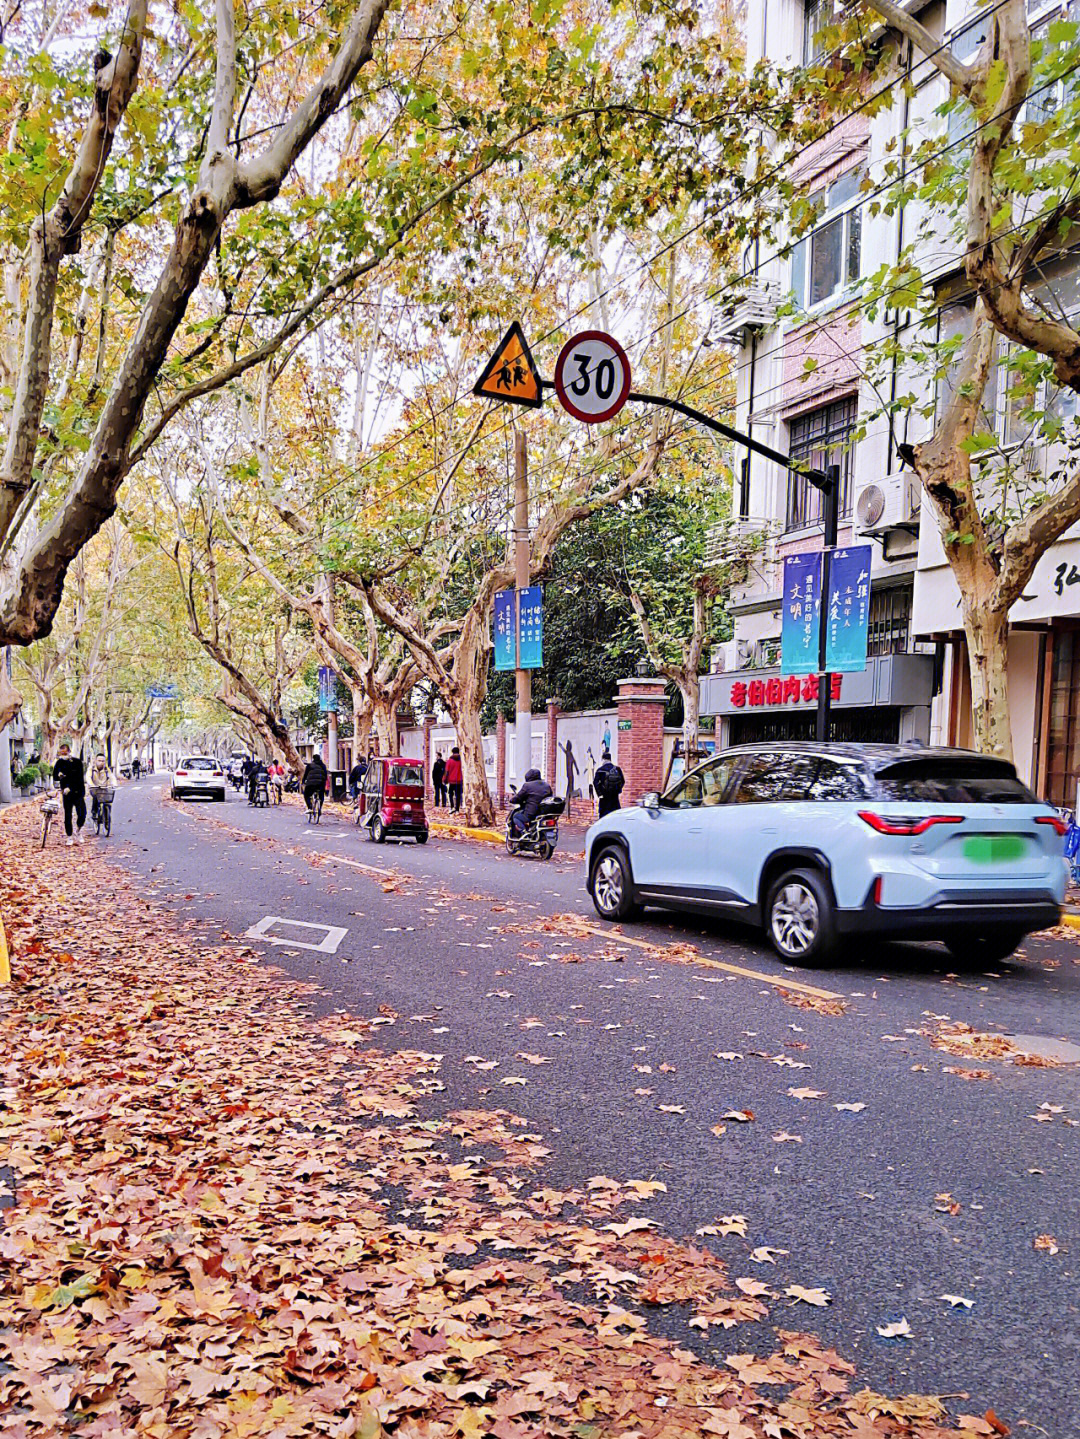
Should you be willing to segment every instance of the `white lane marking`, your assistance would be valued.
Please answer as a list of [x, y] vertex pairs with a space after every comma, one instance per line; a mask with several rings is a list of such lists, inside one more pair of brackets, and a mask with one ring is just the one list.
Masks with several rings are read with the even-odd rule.
[[311, 853], [318, 854], [322, 857], [330, 859], [335, 863], [348, 865], [353, 868], [381, 878], [398, 879], [399, 875], [393, 871], [355, 861], [334, 853], [324, 851], [312, 850]]
[[[247, 931], [245, 936], [265, 942], [333, 955], [348, 932], [346, 928], [319, 923], [304, 922], [291, 918], [267, 915]], [[311, 931], [321, 931], [323, 938], [317, 943], [309, 943], [283, 935], [268, 933], [274, 926], [283, 926]]]

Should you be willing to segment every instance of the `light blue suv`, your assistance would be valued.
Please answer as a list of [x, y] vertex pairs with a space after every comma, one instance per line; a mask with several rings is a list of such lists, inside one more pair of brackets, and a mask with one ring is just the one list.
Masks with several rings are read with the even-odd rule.
[[1021, 783], [1011, 763], [962, 750], [893, 745], [779, 743], [728, 749], [695, 768], [663, 795], [645, 795], [638, 805], [611, 813], [590, 828], [586, 841], [587, 882], [596, 910], [607, 920], [627, 920], [646, 904], [717, 914], [764, 927], [779, 956], [789, 962], [812, 964], [826, 959], [843, 936], [859, 934], [942, 940], [956, 955], [992, 960], [1010, 955], [1026, 934], [1058, 923], [1067, 878], [1060, 817]]

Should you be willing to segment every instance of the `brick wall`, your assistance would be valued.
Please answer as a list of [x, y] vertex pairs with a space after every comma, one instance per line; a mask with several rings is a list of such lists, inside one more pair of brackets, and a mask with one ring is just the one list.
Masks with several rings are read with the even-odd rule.
[[618, 762], [625, 778], [625, 787], [621, 799], [624, 804], [636, 802], [643, 794], [660, 789], [663, 777], [665, 682], [662, 678], [643, 678], [633, 677], [618, 681], [617, 713], [618, 733]]

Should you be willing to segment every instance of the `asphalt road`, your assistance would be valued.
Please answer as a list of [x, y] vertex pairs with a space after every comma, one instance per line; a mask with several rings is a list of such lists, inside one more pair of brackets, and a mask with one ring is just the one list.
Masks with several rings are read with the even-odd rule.
[[[277, 917], [317, 927], [270, 927], [285, 943], [249, 941], [270, 963], [322, 985], [324, 1008], [394, 1018], [377, 1032], [381, 1043], [443, 1054], [444, 1107], [509, 1107], [545, 1133], [553, 1150], [544, 1182], [569, 1186], [599, 1175], [661, 1179], [668, 1188], [647, 1209], [671, 1233], [687, 1237], [723, 1216], [745, 1215], [746, 1235], [702, 1235], [737, 1275], [829, 1291], [828, 1308], [772, 1300], [770, 1323], [818, 1332], [858, 1364], [860, 1380], [885, 1393], [916, 1391], [949, 1395], [953, 1412], [995, 1412], [1058, 1437], [1080, 1433], [1080, 1065], [1045, 1068], [961, 1057], [930, 1045], [937, 1026], [960, 1020], [978, 1030], [1080, 1041], [1080, 935], [1031, 939], [1020, 956], [987, 972], [962, 968], [938, 946], [870, 944], [830, 969], [796, 973], [746, 931], [656, 914], [618, 934], [576, 935], [548, 917], [573, 913], [595, 923], [578, 861], [562, 855], [546, 865], [460, 838], [377, 847], [329, 811], [315, 830], [295, 807], [253, 812], [230, 790], [227, 805], [168, 802], [162, 777], [148, 777], [118, 793], [111, 846], [148, 895], [169, 905], [211, 943]], [[683, 1314], [660, 1311], [649, 1321], [720, 1364], [730, 1352], [770, 1352], [768, 1336], [744, 1326], [730, 1333], [688, 1331]], [[801, 1007], [821, 999], [781, 988], [794, 982], [841, 996], [842, 1015]], [[335, 944], [327, 925], [346, 931], [332, 953], [299, 948], [297, 942]], [[877, 1328], [904, 1318], [909, 1339], [881, 1337]], [[778, 1250], [772, 1265], [750, 1259], [763, 1244]], [[1058, 1252], [1034, 1244], [1049, 1235]]]

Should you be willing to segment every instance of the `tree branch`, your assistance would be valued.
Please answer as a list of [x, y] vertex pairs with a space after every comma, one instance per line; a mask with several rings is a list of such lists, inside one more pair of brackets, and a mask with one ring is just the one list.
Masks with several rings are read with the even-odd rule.
[[914, 17], [893, 0], [868, 0], [870, 7], [877, 12], [888, 25], [909, 39], [953, 86], [963, 94], [969, 94], [976, 79], [974, 70], [960, 61]]

